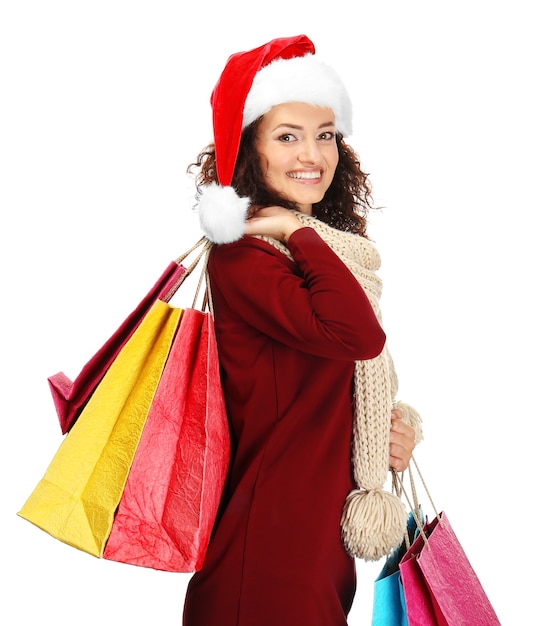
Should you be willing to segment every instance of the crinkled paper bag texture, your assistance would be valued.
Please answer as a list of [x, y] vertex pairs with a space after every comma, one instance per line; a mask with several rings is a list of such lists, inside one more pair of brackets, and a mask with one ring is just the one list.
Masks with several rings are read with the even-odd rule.
[[77, 421], [65, 438], [43, 477], [18, 514], [65, 543], [98, 557], [102, 555], [124, 487], [180, 317], [182, 309], [175, 309], [158, 300], [120, 352], [91, 397]]
[[219, 366], [212, 315], [192, 309], [185, 309], [149, 414], [104, 553], [104, 558], [168, 571], [191, 572], [198, 570], [202, 565], [220, 501], [229, 462], [230, 448], [229, 430], [220, 378]]
[[487, 626], [499, 626], [500, 622], [483, 588], [447, 518], [444, 512], [424, 527], [428, 542], [428, 547], [420, 534], [401, 561], [400, 568], [405, 598], [407, 615], [410, 626], [451, 626], [460, 625]]

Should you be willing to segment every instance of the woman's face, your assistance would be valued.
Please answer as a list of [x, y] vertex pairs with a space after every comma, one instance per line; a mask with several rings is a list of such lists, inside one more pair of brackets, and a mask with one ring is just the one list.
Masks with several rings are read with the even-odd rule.
[[312, 205], [322, 200], [333, 179], [338, 162], [338, 150], [336, 141], [335, 117], [332, 109], [294, 102], [274, 106], [261, 118], [256, 139], [256, 147], [261, 159], [262, 170], [265, 174], [268, 187], [296, 204], [302, 213], [312, 214]]

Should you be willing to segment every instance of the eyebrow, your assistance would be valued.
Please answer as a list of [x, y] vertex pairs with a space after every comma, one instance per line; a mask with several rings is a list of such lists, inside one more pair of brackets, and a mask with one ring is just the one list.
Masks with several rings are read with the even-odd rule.
[[[282, 123], [278, 125], [273, 129], [273, 132], [281, 128], [289, 128], [297, 130], [303, 130], [304, 127], [300, 125], [289, 123]], [[326, 128], [327, 127], [334, 127], [336, 123], [329, 121], [319, 125], [318, 129]]]

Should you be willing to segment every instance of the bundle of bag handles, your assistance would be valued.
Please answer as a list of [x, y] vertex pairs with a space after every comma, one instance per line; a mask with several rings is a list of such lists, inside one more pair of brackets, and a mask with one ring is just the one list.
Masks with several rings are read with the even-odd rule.
[[[418, 466], [414, 456], [412, 456], [408, 469], [400, 473], [392, 469], [392, 482], [394, 492], [400, 497], [404, 496], [407, 502], [416, 524], [418, 531], [422, 537], [428, 550], [430, 548], [428, 536], [425, 530], [425, 520], [422, 519], [421, 510], [414, 478], [412, 470], [412, 464], [420, 479], [422, 484], [439, 524], [443, 527], [443, 521], [439, 512], [428, 489], [422, 474]], [[404, 484], [404, 476], [407, 472], [410, 484], [411, 498], [406, 490]], [[410, 540], [407, 531], [403, 537], [408, 550], [410, 547]]]
[[201, 307], [201, 311], [208, 310], [213, 314], [213, 303], [211, 295], [210, 283], [207, 268], [209, 252], [214, 244], [205, 237], [202, 237], [192, 246], [181, 255], [174, 260], [180, 266], [193, 252], [198, 251], [196, 256], [189, 265], [185, 266], [185, 270], [182, 274], [165, 295], [163, 299], [167, 302], [172, 298], [183, 282], [198, 266], [201, 260], [203, 261], [196, 290], [194, 295], [192, 308], [196, 308], [203, 285], [205, 286]]

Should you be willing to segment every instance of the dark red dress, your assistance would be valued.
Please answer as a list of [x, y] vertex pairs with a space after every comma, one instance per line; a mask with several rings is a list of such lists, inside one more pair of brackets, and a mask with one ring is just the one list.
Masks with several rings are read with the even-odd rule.
[[248, 236], [236, 243], [214, 247], [209, 261], [217, 340], [234, 446], [229, 484], [203, 569], [192, 577], [187, 592], [184, 611], [184, 626], [344, 626], [355, 592], [355, 563], [343, 548], [340, 533], [340, 518], [345, 497], [353, 486], [350, 449], [352, 426], [352, 380], [354, 360], [371, 358], [380, 353], [386, 338], [360, 285], [344, 265], [312, 228], [301, 228], [291, 236], [288, 244], [295, 263], [266, 242]]

